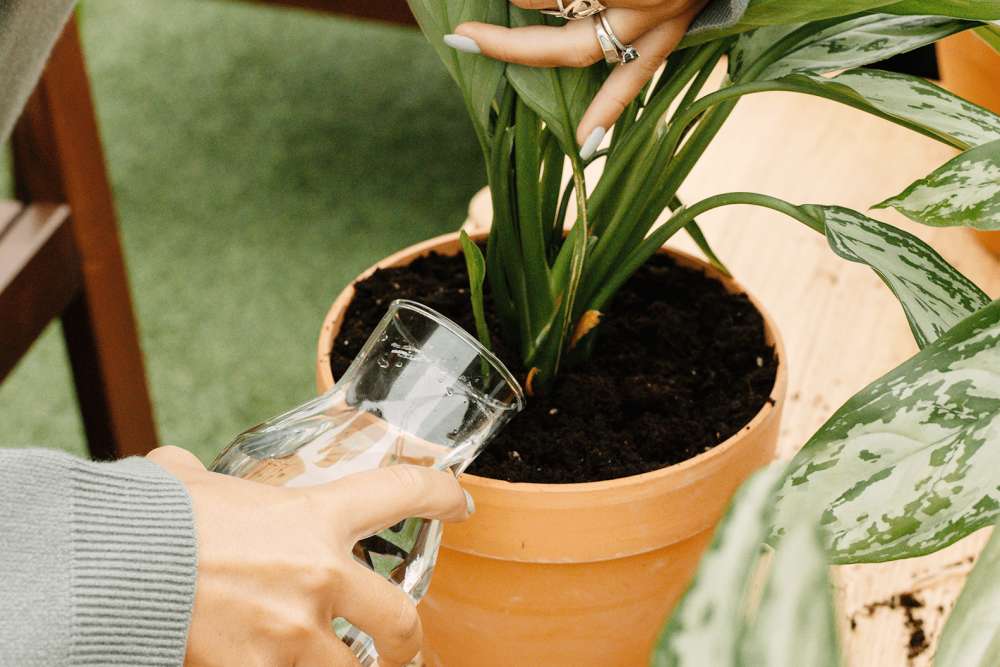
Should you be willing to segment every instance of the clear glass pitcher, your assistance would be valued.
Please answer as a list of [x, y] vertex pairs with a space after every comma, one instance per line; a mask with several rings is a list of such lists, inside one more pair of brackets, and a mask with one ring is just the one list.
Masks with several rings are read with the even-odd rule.
[[[308, 486], [332, 481], [353, 473], [400, 463], [428, 466], [461, 473], [505, 423], [523, 407], [523, 394], [517, 381], [498, 358], [455, 323], [431, 309], [412, 301], [396, 300], [343, 376], [327, 393], [240, 434], [214, 461], [211, 470], [278, 486]], [[354, 549], [355, 558], [402, 588], [416, 602], [427, 590], [441, 538], [440, 523], [413, 517], [359, 542]], [[335, 620], [335, 629], [365, 667], [378, 663], [371, 639], [343, 619]]]

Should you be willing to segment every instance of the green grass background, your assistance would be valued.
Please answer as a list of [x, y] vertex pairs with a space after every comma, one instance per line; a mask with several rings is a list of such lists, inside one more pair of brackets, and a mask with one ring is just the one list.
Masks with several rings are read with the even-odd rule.
[[[309, 398], [314, 386], [314, 348], [322, 318], [336, 293], [364, 267], [398, 248], [460, 226], [470, 197], [485, 180], [477, 145], [456, 89], [419, 31], [229, 0], [87, 0], [81, 9], [82, 30], [116, 201], [161, 441], [189, 448], [207, 461], [238, 431]], [[55, 323], [0, 388], [0, 446], [43, 445], [83, 453], [85, 447], [61, 335]]]

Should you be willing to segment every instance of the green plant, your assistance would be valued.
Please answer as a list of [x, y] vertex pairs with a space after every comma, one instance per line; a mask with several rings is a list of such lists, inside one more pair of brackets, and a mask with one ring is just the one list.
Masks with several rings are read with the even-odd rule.
[[[866, 562], [911, 557], [938, 549], [1000, 518], [1000, 489], [994, 472], [1000, 461], [1000, 407], [1000, 306], [917, 237], [858, 212], [836, 206], [796, 205], [758, 193], [723, 193], [685, 207], [677, 200], [678, 189], [742, 96], [769, 90], [818, 96], [865, 111], [959, 149], [958, 156], [877, 207], [893, 207], [919, 223], [1000, 229], [1000, 117], [917, 77], [862, 67], [964, 30], [974, 29], [989, 43], [1000, 46], [1000, 0], [842, 0], [835, 2], [756, 0], [739, 26], [687, 40], [617, 123], [608, 148], [593, 157], [605, 161], [602, 176], [589, 188], [572, 134], [584, 105], [608, 71], [604, 64], [577, 70], [525, 68], [451, 51], [439, 39], [459, 22], [474, 19], [517, 26], [544, 19], [499, 0], [409, 0], [416, 16], [462, 90], [485, 156], [495, 215], [485, 254], [464, 238], [479, 336], [489, 343], [482, 307], [483, 282], [488, 281], [505, 336], [518, 342], [530, 388], [543, 392], [554, 380], [561, 363], [585, 358], [599, 330], [600, 313], [629, 276], [675, 233], [686, 229], [714, 259], [697, 225], [698, 215], [723, 205], [746, 204], [772, 208], [824, 235], [837, 256], [872, 267], [899, 300], [922, 352], [854, 397], [802, 449], [790, 465], [775, 508], [776, 536], [788, 531], [794, 508], [820, 503], [833, 561]], [[728, 76], [717, 90], [702, 90], [721, 58], [728, 57]], [[562, 236], [571, 197], [576, 199], [576, 216], [568, 235]], [[665, 208], [672, 214], [662, 226], [653, 225]], [[564, 161], [573, 175], [561, 184]]]
[[[982, 527], [994, 526], [998, 520], [997, 447], [1000, 439], [1000, 299], [971, 314], [904, 363], [856, 394], [825, 423], [789, 464], [775, 464], [752, 477], [737, 493], [691, 586], [664, 629], [650, 661], [653, 667], [766, 665], [776, 667], [806, 664], [832, 667], [841, 663], [826, 563], [874, 562], [931, 553]], [[997, 612], [998, 588], [993, 584], [1000, 573], [1000, 533], [995, 532], [972, 573], [940, 637], [934, 663], [942, 667], [992, 666], [1000, 662], [1000, 616]]]
[[[651, 667], [766, 665], [770, 667], [835, 667], [842, 662], [824, 544], [808, 510], [798, 512], [788, 536], [772, 550], [763, 544], [775, 511], [776, 492], [786, 471], [778, 463], [752, 476], [739, 490], [725, 519], [719, 526], [694, 581], [663, 630], [650, 658]], [[1000, 573], [1000, 531], [996, 530], [980, 555], [938, 639], [933, 663], [939, 667], [990, 667], [1000, 663], [1000, 590], [994, 584]]]
[[[996, 463], [1000, 415], [1000, 301], [995, 301], [962, 321], [909, 360], [856, 394], [822, 427], [790, 464], [774, 464], [748, 480], [735, 496], [726, 518], [721, 522], [691, 586], [666, 625], [651, 657], [652, 667], [767, 665], [773, 667], [808, 665], [833, 667], [841, 663], [826, 563], [886, 560], [932, 552], [979, 528], [997, 524]], [[934, 663], [940, 667], [984, 667], [1000, 663], [1000, 590], [993, 584], [1000, 573], [1000, 532], [993, 532], [940, 636]]]
[[[953, 0], [843, 0], [839, 2], [756, 0], [738, 27], [687, 39], [641, 96], [627, 108], [614, 129], [609, 146], [590, 159], [604, 161], [602, 176], [590, 188], [574, 138], [574, 129], [590, 98], [610, 71], [603, 63], [585, 69], [543, 69], [507, 64], [450, 50], [440, 39], [460, 22], [471, 20], [514, 26], [555, 20], [510, 5], [506, 0], [409, 0], [415, 16], [462, 91], [484, 155], [493, 204], [493, 226], [483, 255], [477, 245], [466, 241], [474, 306], [481, 314], [483, 282], [488, 283], [504, 338], [519, 350], [529, 393], [545, 391], [556, 379], [560, 365], [586, 359], [599, 333], [600, 315], [620, 287], [667, 239], [682, 229], [691, 234], [714, 263], [718, 262], [698, 228], [697, 215], [720, 205], [749, 204], [774, 208], [826, 235], [833, 250], [847, 259], [870, 264], [899, 296], [921, 345], [987, 301], [981, 292], [918, 239], [856, 212], [832, 207], [798, 206], [756, 193], [731, 193], [714, 196], [685, 208], [676, 196], [680, 187], [743, 95], [779, 90], [814, 95], [861, 109], [967, 152], [931, 176], [884, 203], [928, 224], [974, 224], [985, 229], [1000, 226], [994, 172], [1000, 162], [1000, 118], [919, 78], [861, 67], [973, 27], [993, 38], [996, 30], [984, 20], [1000, 18], [1000, 2]], [[728, 78], [717, 90], [704, 90], [710, 75], [722, 58], [728, 57]], [[475, 318], [482, 341], [492, 340], [484, 317]], [[576, 211], [571, 230], [563, 235], [573, 199]], [[654, 231], [654, 223], [667, 208], [673, 215]], [[563, 184], [564, 164], [572, 174]]]

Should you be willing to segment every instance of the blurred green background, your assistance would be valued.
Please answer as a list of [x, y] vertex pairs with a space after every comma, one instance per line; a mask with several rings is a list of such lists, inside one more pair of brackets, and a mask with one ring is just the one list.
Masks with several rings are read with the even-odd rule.
[[[115, 195], [161, 441], [187, 447], [207, 461], [237, 432], [308, 398], [314, 390], [314, 347], [324, 313], [337, 292], [363, 268], [396, 249], [461, 225], [469, 198], [485, 182], [478, 148], [456, 89], [419, 31], [229, 0], [86, 0], [80, 10], [85, 48]], [[54, 323], [0, 389], [0, 446], [44, 445], [83, 453], [85, 446], [59, 327]]]

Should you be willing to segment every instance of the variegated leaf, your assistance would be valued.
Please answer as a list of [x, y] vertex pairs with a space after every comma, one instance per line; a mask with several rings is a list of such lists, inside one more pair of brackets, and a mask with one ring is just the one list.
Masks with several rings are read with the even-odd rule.
[[[687, 35], [680, 45], [681, 48], [704, 43], [724, 36], [738, 34], [768, 26], [799, 24], [850, 15], [867, 11], [884, 10], [900, 0], [846, 0], [836, 3], [811, 0], [757, 0], [749, 3], [740, 21], [734, 25], [719, 29], [696, 31]], [[924, 14], [935, 14], [939, 12], [920, 12]]]
[[[567, 154], [575, 154], [578, 150], [575, 135], [576, 126], [596, 92], [607, 75], [608, 71], [603, 62], [589, 68], [540, 68], [513, 64], [508, 66], [507, 77], [523, 101], [543, 119], [549, 129], [557, 138], [563, 151]], [[538, 12], [519, 9], [511, 6], [511, 25], [516, 27], [544, 23], [544, 16]]]
[[774, 491], [784, 472], [784, 464], [774, 464], [751, 477], [736, 494], [725, 518], [717, 529], [711, 546], [703, 557], [695, 579], [666, 626], [651, 657], [652, 667], [735, 667], [741, 665], [767, 665], [771, 667], [834, 667], [838, 662], [838, 648], [828, 578], [828, 565], [811, 512], [803, 512], [795, 527], [770, 555], [761, 550], [773, 511]]
[[928, 176], [915, 182], [900, 194], [878, 204], [876, 208], [893, 207], [911, 219], [924, 224], [943, 227], [963, 225], [985, 230], [1000, 230], [1000, 139], [969, 150], [951, 160]]
[[775, 80], [737, 84], [717, 94], [730, 95], [769, 91], [785, 91], [818, 96], [854, 107], [926, 135], [954, 147], [964, 149], [997, 140], [1000, 136], [1000, 117], [918, 77], [876, 70], [851, 70], [830, 78], [817, 75], [791, 74]]
[[829, 579], [829, 566], [820, 533], [811, 516], [805, 512], [779, 543], [766, 570], [770, 575], [751, 624], [746, 625], [741, 638], [739, 665], [777, 667], [836, 667], [840, 665], [839, 642]]
[[488, 130], [490, 109], [503, 74], [505, 66], [502, 62], [476, 55], [462, 53], [445, 45], [443, 41], [444, 35], [451, 33], [457, 24], [468, 21], [477, 21], [502, 25], [507, 25], [509, 1], [505, 0], [478, 0], [471, 2], [464, 0], [407, 0], [409, 6], [425, 36], [443, 62], [462, 92], [471, 115], [482, 137]]
[[821, 520], [829, 535], [833, 561], [841, 563], [885, 561], [922, 555], [938, 550], [996, 520], [1000, 509], [1000, 355], [1000, 301], [995, 301], [967, 318], [909, 360], [856, 394], [829, 419], [794, 458], [776, 509], [776, 536], [792, 525], [804, 502], [826, 507]]
[[1000, 586], [996, 585], [1000, 577], [1000, 530], [995, 529], [987, 545], [981, 553], [973, 570], [966, 580], [963, 590], [942, 632], [935, 655], [934, 664], [938, 667], [994, 667], [1000, 663]]
[[941, 257], [935, 250], [913, 235], [887, 224], [867, 217], [853, 210], [832, 206], [802, 206], [824, 223], [829, 246], [839, 256], [850, 261], [866, 264], [876, 271], [901, 303], [917, 342], [922, 348], [966, 317], [989, 303], [989, 297]]
[[861, 96], [875, 109], [893, 118], [897, 118], [954, 139], [964, 147], [977, 146], [1000, 139], [1000, 116], [984, 108], [967, 101], [920, 77], [872, 69], [859, 69], [845, 72], [830, 79], [811, 77], [821, 84], [825, 82], [847, 86]]
[[784, 465], [774, 464], [750, 478], [735, 495], [727, 514], [717, 528], [711, 546], [702, 558], [695, 579], [667, 623], [654, 651], [651, 663], [654, 667], [706, 666], [725, 667], [736, 664], [740, 627], [744, 618], [744, 600], [749, 592], [750, 583], [772, 516], [773, 494], [784, 473]]
[[[930, 44], [944, 37], [978, 25], [974, 22], [936, 16], [901, 16], [886, 14], [872, 14], [849, 19], [827, 27], [817, 26], [818, 30], [792, 46], [754, 78], [758, 80], [776, 79], [794, 73], [816, 74], [863, 66]], [[735, 80], [763, 54], [768, 53], [787, 35], [802, 26], [777, 25], [741, 35], [733, 49], [731, 75]]]

